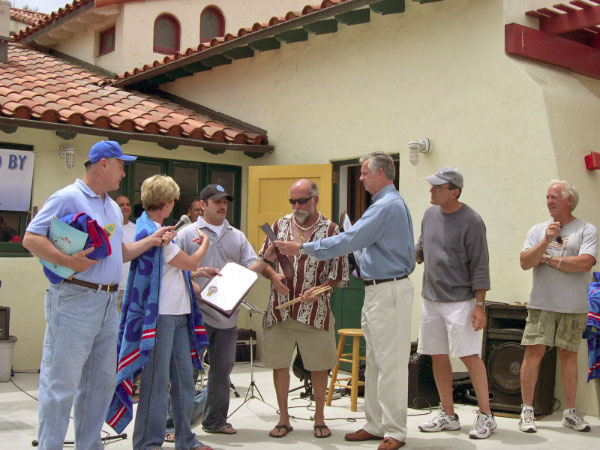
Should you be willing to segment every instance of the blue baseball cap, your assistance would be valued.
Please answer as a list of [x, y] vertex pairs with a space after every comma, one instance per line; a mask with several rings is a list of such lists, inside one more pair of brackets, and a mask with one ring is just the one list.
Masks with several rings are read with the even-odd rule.
[[119, 159], [125, 161], [125, 164], [128, 164], [137, 159], [136, 156], [127, 155], [123, 154], [123, 152], [119, 144], [115, 141], [100, 141], [92, 146], [89, 151], [88, 158], [89, 156], [89, 163], [93, 164], [103, 158], [114, 158]]

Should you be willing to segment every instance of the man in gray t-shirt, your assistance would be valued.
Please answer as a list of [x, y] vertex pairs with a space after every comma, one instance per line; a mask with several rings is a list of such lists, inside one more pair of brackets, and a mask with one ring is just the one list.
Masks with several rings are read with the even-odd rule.
[[486, 291], [490, 289], [489, 262], [485, 224], [479, 215], [467, 205], [459, 201], [463, 186], [463, 176], [455, 167], [443, 167], [436, 174], [425, 178], [432, 185], [430, 190], [432, 207], [426, 211], [422, 222], [421, 235], [416, 246], [417, 263], [425, 263], [422, 292], [423, 299], [422, 316], [419, 333], [419, 353], [431, 355], [436, 383], [442, 406], [438, 416], [419, 426], [421, 431], [428, 432], [460, 429], [459, 417], [454, 412], [452, 389], [452, 368], [449, 356], [459, 357], [468, 369], [478, 400], [480, 410], [469, 436], [475, 439], [488, 438], [497, 425], [490, 409], [486, 368], [480, 357], [481, 349], [481, 336], [479, 332], [485, 325], [486, 319], [483, 307]]
[[598, 242], [596, 227], [573, 216], [572, 212], [577, 205], [579, 196], [574, 186], [564, 181], [555, 181], [550, 184], [546, 196], [546, 200], [551, 219], [536, 225], [530, 229], [520, 256], [520, 265], [525, 270], [533, 268], [533, 286], [528, 307], [528, 315], [522, 341], [526, 349], [520, 375], [523, 405], [519, 425], [520, 430], [526, 432], [536, 432], [533, 409], [533, 399], [538, 376], [539, 365], [548, 347], [556, 346], [561, 364], [561, 379], [566, 408], [563, 413], [563, 425], [578, 431], [589, 431], [590, 427], [574, 408], [577, 385], [577, 352], [581, 343], [582, 332], [586, 328], [588, 307], [587, 294], [591, 267], [596, 263]]

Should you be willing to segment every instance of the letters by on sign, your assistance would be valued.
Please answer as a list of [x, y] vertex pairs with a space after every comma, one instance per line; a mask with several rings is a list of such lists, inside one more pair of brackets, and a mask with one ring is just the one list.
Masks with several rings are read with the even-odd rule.
[[34, 164], [34, 152], [30, 151], [12, 150], [0, 148], [0, 210], [11, 211], [28, 211], [30, 207], [32, 180]]

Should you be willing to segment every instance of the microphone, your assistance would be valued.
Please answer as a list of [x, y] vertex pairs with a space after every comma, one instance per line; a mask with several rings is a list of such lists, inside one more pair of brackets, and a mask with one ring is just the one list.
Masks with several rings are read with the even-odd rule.
[[175, 231], [177, 231], [181, 228], [187, 225], [191, 224], [191, 219], [185, 214], [181, 216], [179, 220], [175, 225]]

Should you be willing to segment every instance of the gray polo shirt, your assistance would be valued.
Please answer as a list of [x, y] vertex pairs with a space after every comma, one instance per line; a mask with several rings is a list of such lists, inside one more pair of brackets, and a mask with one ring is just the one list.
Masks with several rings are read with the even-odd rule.
[[[200, 228], [210, 239], [210, 245], [200, 267], [212, 267], [220, 269], [228, 262], [234, 262], [248, 268], [259, 259], [254, 250], [244, 234], [239, 230], [233, 227], [225, 220], [224, 225], [219, 235], [209, 228], [203, 218], [199, 217], [196, 223], [181, 230], [175, 242], [186, 253], [190, 255], [199, 249], [199, 245], [191, 241], [198, 236], [196, 227]], [[234, 328], [237, 324], [240, 309], [239, 307], [229, 318], [207, 305], [200, 303], [205, 324], [219, 329]], [[208, 283], [209, 279], [205, 278], [199, 278], [195, 280], [202, 288]]]

